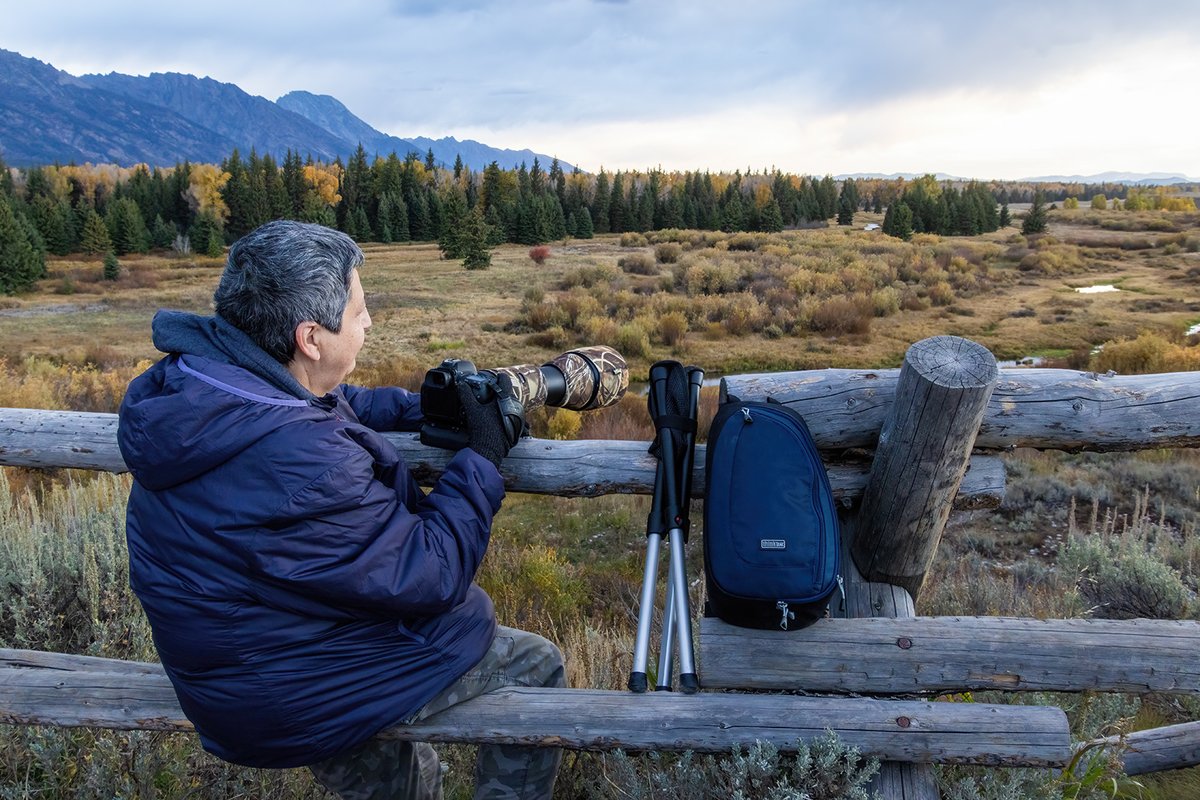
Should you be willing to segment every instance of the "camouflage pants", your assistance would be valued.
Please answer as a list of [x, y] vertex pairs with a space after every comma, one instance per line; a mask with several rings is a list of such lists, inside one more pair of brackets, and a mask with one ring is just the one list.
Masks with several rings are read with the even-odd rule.
[[[435, 750], [427, 743], [372, 739], [358, 749], [344, 753], [309, 767], [318, 780], [345, 800], [436, 800], [442, 797], [440, 765]], [[480, 663], [419, 710], [408, 722], [424, 719], [465, 700], [508, 686], [560, 687], [565, 685], [563, 658], [555, 645], [538, 635], [500, 625], [492, 645]], [[479, 747], [475, 772], [476, 800], [539, 800], [550, 797], [561, 756], [561, 749], [495, 745]]]

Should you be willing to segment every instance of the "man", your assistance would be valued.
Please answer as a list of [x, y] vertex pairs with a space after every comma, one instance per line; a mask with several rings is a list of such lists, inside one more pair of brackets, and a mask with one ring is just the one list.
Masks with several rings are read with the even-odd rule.
[[[364, 255], [347, 235], [316, 225], [280, 220], [262, 226], [234, 244], [214, 298], [215, 316], [159, 311], [153, 322], [153, 343], [168, 355], [132, 382], [120, 410], [119, 447], [135, 478], [127, 518], [131, 583], [149, 619], [157, 649], [183, 709], [207, 750], [230, 762], [262, 767], [309, 766], [322, 783], [345, 798], [439, 797], [441, 770], [430, 745], [372, 740], [374, 734], [506, 685], [564, 686], [562, 656], [548, 640], [496, 624], [490, 599], [473, 582], [505, 490], [497, 467], [511, 446], [497, 403], [481, 404], [469, 390], [461, 393], [469, 438], [428, 496], [421, 491], [393, 446], [376, 432], [419, 428], [419, 396], [398, 388], [366, 389], [344, 385], [371, 324], [357, 269]], [[560, 752], [514, 747], [481, 747], [477, 767], [477, 798], [549, 798]]]

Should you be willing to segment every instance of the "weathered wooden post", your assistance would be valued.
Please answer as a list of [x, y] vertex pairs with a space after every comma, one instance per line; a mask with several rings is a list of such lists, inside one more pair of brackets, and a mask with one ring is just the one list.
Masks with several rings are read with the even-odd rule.
[[941, 537], [999, 372], [994, 356], [983, 346], [957, 336], [936, 336], [911, 345], [899, 374], [894, 403], [884, 420], [856, 524], [851, 550], [855, 565], [868, 581], [881, 581], [905, 588], [914, 598], [919, 593]]

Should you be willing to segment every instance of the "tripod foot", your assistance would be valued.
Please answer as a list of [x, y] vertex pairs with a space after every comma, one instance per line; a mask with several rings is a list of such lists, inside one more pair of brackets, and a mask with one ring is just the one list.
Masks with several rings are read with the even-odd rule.
[[645, 693], [648, 688], [648, 681], [646, 673], [642, 672], [631, 672], [627, 685], [631, 692], [638, 693]]
[[693, 694], [697, 693], [700, 687], [698, 677], [695, 673], [686, 673], [679, 676], [680, 682], [680, 691], [685, 694]]

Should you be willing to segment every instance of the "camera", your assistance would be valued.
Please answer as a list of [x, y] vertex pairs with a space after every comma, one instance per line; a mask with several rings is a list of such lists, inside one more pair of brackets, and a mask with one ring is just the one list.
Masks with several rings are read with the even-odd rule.
[[427, 445], [456, 450], [466, 446], [468, 438], [458, 390], [460, 384], [467, 385], [481, 404], [493, 402], [500, 395], [500, 376], [508, 377], [515, 400], [527, 411], [542, 405], [578, 410], [591, 410], [609, 406], [617, 402], [628, 387], [628, 370], [624, 358], [611, 347], [599, 345], [580, 348], [563, 353], [541, 366], [526, 364], [479, 371], [470, 360], [448, 359], [427, 372], [420, 391], [422, 412], [425, 419], [420, 435], [421, 442]]

